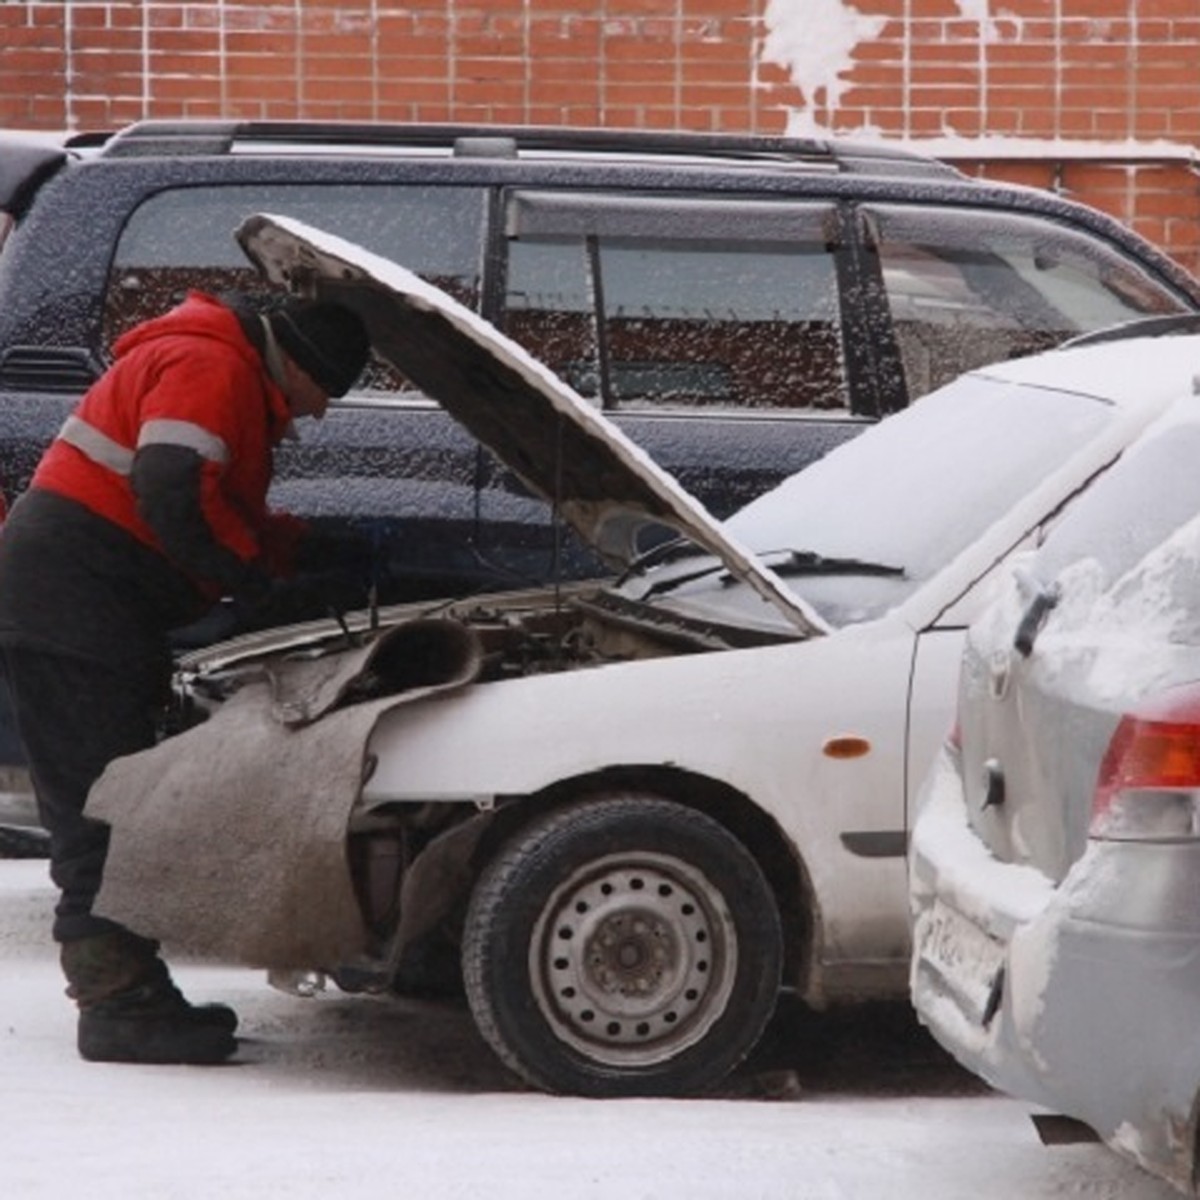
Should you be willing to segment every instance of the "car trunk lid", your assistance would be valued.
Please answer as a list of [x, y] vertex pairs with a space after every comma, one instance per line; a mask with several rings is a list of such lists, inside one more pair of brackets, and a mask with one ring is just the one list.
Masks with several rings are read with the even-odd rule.
[[1168, 568], [1171, 552], [1151, 554], [1134, 570], [1105, 586], [1098, 562], [1084, 560], [1060, 576], [1059, 600], [1030, 644], [1021, 637], [1030, 633], [1030, 616], [1046, 586], [1014, 580], [1010, 597], [972, 630], [964, 657], [960, 685], [960, 717], [965, 791], [972, 825], [998, 858], [1033, 865], [1060, 881], [1096, 832], [1097, 793], [1108, 753], [1124, 717], [1136, 716], [1200, 677], [1200, 650], [1187, 626], [1187, 593], [1192, 575]]
[[1096, 778], [1095, 767], [1117, 724], [1117, 716], [1096, 706], [1094, 700], [1080, 695], [1058, 671], [1041, 670], [1042, 660], [1031, 662], [1012, 646], [1014, 627], [1010, 625], [1003, 639], [986, 639], [973, 634], [964, 657], [960, 686], [960, 734], [962, 741], [964, 788], [971, 825], [994, 854], [1003, 861], [1032, 865], [1058, 882], [1085, 848]]

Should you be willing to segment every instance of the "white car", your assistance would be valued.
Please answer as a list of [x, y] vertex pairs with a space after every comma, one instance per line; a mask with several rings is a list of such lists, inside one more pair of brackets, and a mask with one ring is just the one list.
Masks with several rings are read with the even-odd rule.
[[[438, 399], [624, 572], [615, 581], [371, 613], [209, 648], [186, 661], [181, 686], [208, 721], [110, 768], [93, 793], [88, 812], [114, 827], [100, 910], [145, 934], [311, 982], [310, 968], [345, 986], [380, 991], [419, 985], [432, 961], [460, 960], [466, 995], [483, 1036], [515, 1071], [539, 1088], [600, 1096], [697, 1092], [714, 1086], [750, 1052], [786, 986], [815, 1006], [905, 993], [909, 946], [905, 855], [912, 797], [950, 722], [963, 630], [989, 597], [1001, 568], [1181, 390], [1191, 387], [1200, 338], [1147, 342], [1155, 370], [1130, 370], [1128, 346], [1064, 350], [974, 372], [864, 433], [719, 525], [588, 404], [514, 343], [399, 266], [286, 218], [257, 216], [242, 226], [242, 244], [271, 278], [340, 298], [365, 314], [376, 350]], [[667, 524], [688, 540], [641, 550]]]
[[1200, 631], [1200, 398], [1186, 394], [1071, 508], [1037, 552], [1021, 563], [998, 601], [971, 627], [964, 653], [955, 730], [926, 782], [912, 841], [913, 999], [922, 1021], [955, 1057], [995, 1087], [1087, 1124], [1109, 1145], [1192, 1196], [1200, 1185], [1200, 1031]]

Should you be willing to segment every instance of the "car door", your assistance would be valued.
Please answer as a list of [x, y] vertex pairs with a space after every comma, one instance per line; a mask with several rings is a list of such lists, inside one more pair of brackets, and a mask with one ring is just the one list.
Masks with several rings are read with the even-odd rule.
[[[716, 515], [724, 516], [855, 433], [875, 414], [874, 400], [849, 375], [842, 323], [844, 251], [834, 202], [513, 189], [504, 197], [504, 265], [495, 320], [500, 327], [611, 417]], [[511, 486], [499, 486], [480, 495], [486, 515], [514, 502]]]

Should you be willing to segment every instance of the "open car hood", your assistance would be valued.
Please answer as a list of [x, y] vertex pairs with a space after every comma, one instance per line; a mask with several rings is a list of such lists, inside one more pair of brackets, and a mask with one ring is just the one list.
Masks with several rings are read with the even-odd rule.
[[299, 294], [336, 300], [357, 310], [367, 325], [374, 349], [508, 465], [532, 491], [549, 501], [614, 570], [627, 565], [637, 553], [636, 531], [648, 522], [666, 524], [718, 557], [726, 568], [784, 614], [797, 630], [808, 635], [826, 632], [827, 625], [768, 568], [724, 532], [722, 525], [619, 429], [538, 360], [478, 315], [402, 266], [340, 238], [287, 217], [259, 213], [244, 221], [235, 235], [246, 254], [268, 279]]

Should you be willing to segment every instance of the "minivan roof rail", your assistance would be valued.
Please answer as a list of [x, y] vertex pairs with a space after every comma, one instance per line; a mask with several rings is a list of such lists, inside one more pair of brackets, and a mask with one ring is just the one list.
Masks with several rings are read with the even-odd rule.
[[857, 173], [960, 175], [954, 167], [907, 149], [874, 143], [762, 135], [573, 127], [306, 121], [202, 121], [143, 120], [115, 132], [104, 145], [103, 157], [131, 157], [227, 154], [269, 145], [307, 150], [347, 147], [400, 150], [409, 148], [480, 157], [514, 158], [524, 154], [645, 155], [746, 161], [747, 165], [806, 165]]

